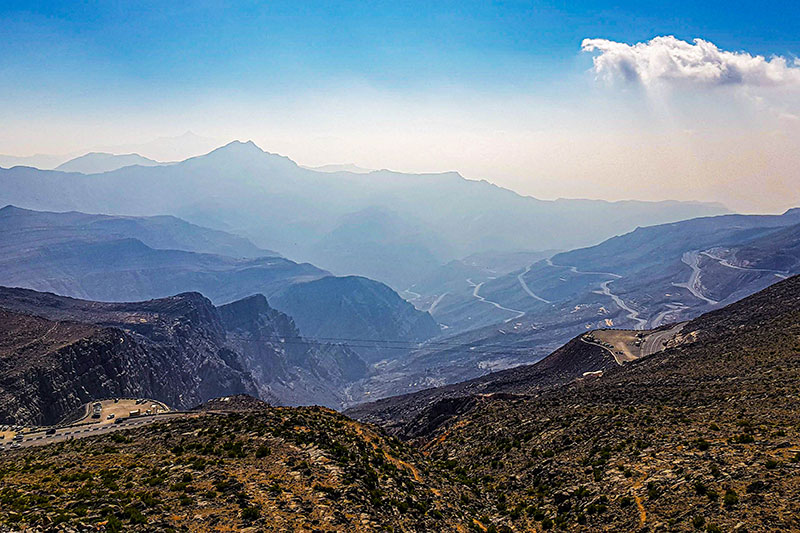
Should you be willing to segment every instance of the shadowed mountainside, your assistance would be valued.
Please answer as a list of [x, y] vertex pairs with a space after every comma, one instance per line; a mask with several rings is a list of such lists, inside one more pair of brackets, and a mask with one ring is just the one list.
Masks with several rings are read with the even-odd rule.
[[128, 303], [109, 303], [81, 300], [28, 290], [0, 287], [0, 330], [0, 420], [33, 423], [53, 423], [77, 407], [96, 398], [119, 396], [151, 397], [178, 408], [186, 408], [213, 397], [243, 392], [259, 396], [273, 404], [296, 405], [319, 404], [336, 407], [353, 402], [346, 392], [348, 385], [366, 375], [367, 365], [356, 352], [341, 344], [319, 342], [302, 337], [290, 317], [270, 307], [262, 294], [216, 308], [199, 293], [186, 293], [162, 299]]
[[176, 408], [187, 408], [211, 397], [244, 392], [255, 394], [256, 388], [251, 376], [242, 365], [238, 354], [225, 347], [225, 331], [210, 301], [194, 292], [163, 299], [134, 303], [105, 303], [85, 301], [22, 289], [0, 288], [0, 301], [3, 348], [0, 371], [0, 418], [6, 422], [53, 423], [77, 407], [94, 399], [116, 396], [142, 396], [161, 400]]
[[[362, 278], [336, 278], [310, 264], [299, 264], [256, 247], [247, 240], [227, 233], [192, 225], [174, 217], [126, 217], [29, 211], [10, 206], [0, 210], [0, 284], [54, 292], [68, 296], [104, 301], [135, 301], [191, 291], [202, 293], [216, 304], [224, 304], [257, 294], [264, 294], [281, 310], [289, 313], [299, 325], [304, 337], [376, 339], [383, 342], [402, 341], [407, 346], [438, 334], [439, 328], [428, 314], [417, 310], [382, 283]], [[359, 343], [358, 353], [373, 359], [379, 356], [380, 341], [377, 346]]]

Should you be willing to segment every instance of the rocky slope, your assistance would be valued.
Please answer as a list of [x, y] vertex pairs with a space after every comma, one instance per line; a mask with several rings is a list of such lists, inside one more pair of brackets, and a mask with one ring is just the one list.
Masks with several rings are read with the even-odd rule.
[[164, 299], [132, 303], [106, 303], [80, 300], [27, 290], [0, 288], [0, 310], [3, 314], [0, 371], [0, 393], [3, 397], [0, 419], [53, 423], [70, 410], [93, 399], [115, 396], [153, 397], [177, 408], [186, 408], [212, 397], [246, 391], [277, 405], [324, 405], [338, 408], [354, 402], [348, 393], [350, 385], [367, 375], [368, 366], [358, 354], [341, 343], [312, 341], [303, 337], [290, 317], [270, 307], [264, 295], [256, 295], [217, 308], [198, 293], [187, 293]]
[[613, 357], [605, 348], [584, 342], [581, 337], [577, 337], [536, 364], [516, 367], [463, 382], [441, 387], [436, 387], [405, 395], [391, 397], [353, 407], [345, 411], [347, 415], [364, 422], [379, 425], [391, 433], [407, 439], [427, 434], [467, 409], [474, 406], [476, 398], [498, 395], [509, 397], [516, 395], [528, 395], [539, 389], [561, 385], [576, 379], [583, 378], [584, 374], [610, 370], [619, 365]]
[[221, 413], [214, 404], [192, 416], [111, 435], [0, 454], [0, 530], [99, 531], [326, 531], [368, 532], [375, 531], [465, 531], [475, 517], [459, 503], [462, 490], [450, 482], [417, 451], [377, 431], [324, 408], [267, 408], [247, 402], [246, 411]]
[[21, 289], [0, 288], [0, 307], [2, 311], [3, 348], [0, 363], [0, 419], [6, 422], [53, 423], [77, 407], [94, 399], [118, 396], [144, 396], [161, 400], [176, 408], [187, 408], [211, 397], [242, 392], [257, 393], [252, 378], [242, 365], [239, 355], [225, 346], [225, 331], [213, 305], [199, 294], [190, 293], [148, 302], [114, 304], [84, 301]]
[[270, 307], [264, 295], [257, 295], [219, 307], [220, 316], [227, 333], [227, 343], [242, 356], [243, 363], [252, 373], [258, 385], [262, 398], [281, 404], [295, 405], [318, 404], [338, 407], [350, 401], [344, 392], [348, 384], [363, 377], [367, 371], [367, 365], [357, 354], [342, 344], [316, 342], [302, 337], [294, 322], [289, 316]]
[[525, 391], [522, 383], [514, 386], [524, 394], [484, 396], [467, 391], [458, 400], [469, 405], [443, 423], [415, 435], [415, 441], [431, 459], [451, 466], [452, 476], [471, 488], [470, 500], [485, 510], [490, 523], [517, 531], [538, 531], [553, 528], [580, 531], [786, 531], [799, 529], [800, 445], [800, 416], [795, 408], [800, 388], [800, 276], [795, 276], [734, 304], [706, 314], [684, 325], [677, 344], [642, 360], [607, 370], [599, 379], [575, 379], [564, 385]]

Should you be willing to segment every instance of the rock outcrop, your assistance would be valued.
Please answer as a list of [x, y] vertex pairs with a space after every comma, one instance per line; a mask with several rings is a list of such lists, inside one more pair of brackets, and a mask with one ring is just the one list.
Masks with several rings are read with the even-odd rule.
[[0, 288], [0, 337], [4, 339], [0, 345], [0, 421], [23, 423], [54, 423], [81, 404], [97, 398], [117, 396], [145, 396], [163, 401], [176, 408], [188, 408], [212, 397], [241, 393], [257, 394], [255, 382], [243, 366], [237, 353], [225, 345], [225, 332], [218, 313], [209, 300], [194, 292], [163, 299], [134, 303], [105, 303], [80, 300], [27, 290]]

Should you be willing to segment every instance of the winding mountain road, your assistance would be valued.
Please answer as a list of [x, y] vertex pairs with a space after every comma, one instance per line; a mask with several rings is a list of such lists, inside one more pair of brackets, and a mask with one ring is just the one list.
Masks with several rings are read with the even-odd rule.
[[609, 272], [591, 271], [583, 271], [578, 269], [574, 266], [564, 265], [557, 265], [552, 262], [550, 258], [545, 259], [547, 265], [549, 266], [557, 268], [568, 268], [572, 272], [577, 274], [586, 275], [594, 275], [611, 276], [612, 278], [619, 279], [623, 276], [613, 273]]
[[687, 309], [688, 307], [681, 303], [671, 303], [666, 305], [667, 309], [663, 310], [656, 315], [650, 322], [650, 327], [655, 328], [661, 326], [664, 322], [668, 314], [678, 310]]
[[715, 305], [720, 302], [709, 298], [702, 293], [703, 288], [700, 279], [701, 270], [699, 266], [699, 251], [690, 251], [683, 254], [681, 261], [692, 269], [692, 273], [688, 281], [684, 283], [677, 283], [673, 282], [672, 285], [678, 287], [685, 288], [691, 292], [696, 297], [706, 302], [711, 305]]
[[433, 302], [428, 310], [428, 314], [433, 314], [434, 310], [448, 293], [449, 292], [445, 292], [437, 297]]
[[588, 275], [609, 276], [613, 278], [600, 283], [601, 293], [611, 298], [617, 306], [628, 313], [626, 316], [637, 323], [634, 329], [643, 329], [647, 324], [647, 320], [640, 318], [640, 313], [629, 306], [617, 295], [610, 290], [609, 284], [617, 279], [621, 279], [623, 276], [610, 272], [588, 271], [583, 271], [574, 266], [564, 265], [554, 265], [549, 257], [546, 262], [549, 266], [557, 268], [567, 268], [573, 273], [581, 275]]
[[541, 297], [536, 294], [529, 288], [527, 284], [524, 280], [524, 276], [529, 273], [533, 265], [529, 265], [524, 272], [518, 275], [517, 277], [521, 286], [526, 293], [533, 298], [544, 303], [548, 304], [552, 304], [552, 302]]
[[604, 295], [609, 296], [615, 303], [619, 307], [628, 313], [626, 316], [637, 323], [634, 329], [644, 329], [647, 324], [647, 320], [640, 318], [638, 312], [630, 307], [618, 296], [612, 293], [608, 285], [615, 280], [607, 280], [600, 285]]
[[720, 263], [721, 265], [732, 269], [748, 271], [765, 272], [771, 273], [782, 279], [787, 279], [789, 272], [787, 271], [782, 271], [771, 269], [767, 269], [748, 267], [744, 267], [732, 264], [727, 260], [705, 251], [699, 253], [705, 256]]
[[685, 321], [677, 324], [671, 328], [666, 330], [654, 332], [644, 338], [640, 351], [640, 358], [664, 350], [664, 343], [672, 338], [682, 330], [686, 323]]
[[411, 290], [410, 286], [409, 288], [404, 290], [403, 293], [408, 294], [412, 296], [412, 299], [418, 299], [422, 298], [422, 295], [418, 293]]
[[148, 415], [135, 418], [127, 418], [118, 423], [98, 423], [88, 424], [84, 423], [51, 428], [53, 433], [47, 435], [46, 428], [42, 428], [27, 433], [22, 440], [16, 441], [0, 442], [0, 451], [16, 449], [22, 447], [39, 446], [63, 441], [90, 437], [132, 428], [178, 417], [192, 416], [182, 412], [170, 412], [156, 415]]
[[508, 308], [496, 302], [487, 299], [479, 295], [479, 290], [485, 282], [475, 284], [469, 277], [466, 281], [470, 286], [474, 288], [472, 295], [479, 300], [492, 305], [501, 310], [515, 313], [516, 316], [506, 319], [503, 323], [507, 323], [524, 316], [527, 312]]

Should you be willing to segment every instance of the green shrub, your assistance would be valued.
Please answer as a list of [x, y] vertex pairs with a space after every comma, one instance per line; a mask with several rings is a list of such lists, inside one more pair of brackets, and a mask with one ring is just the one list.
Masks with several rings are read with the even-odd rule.
[[147, 522], [146, 518], [137, 508], [132, 506], [127, 506], [123, 512], [123, 516], [132, 524], [143, 524]]
[[732, 489], [727, 489], [723, 500], [726, 507], [731, 507], [735, 505], [739, 502], [738, 494]]
[[243, 520], [250, 521], [258, 519], [260, 515], [260, 510], [255, 507], [244, 507], [241, 512], [241, 516]]
[[106, 533], [121, 533], [123, 530], [122, 522], [115, 516], [111, 515], [113, 516], [109, 516], [106, 522]]

